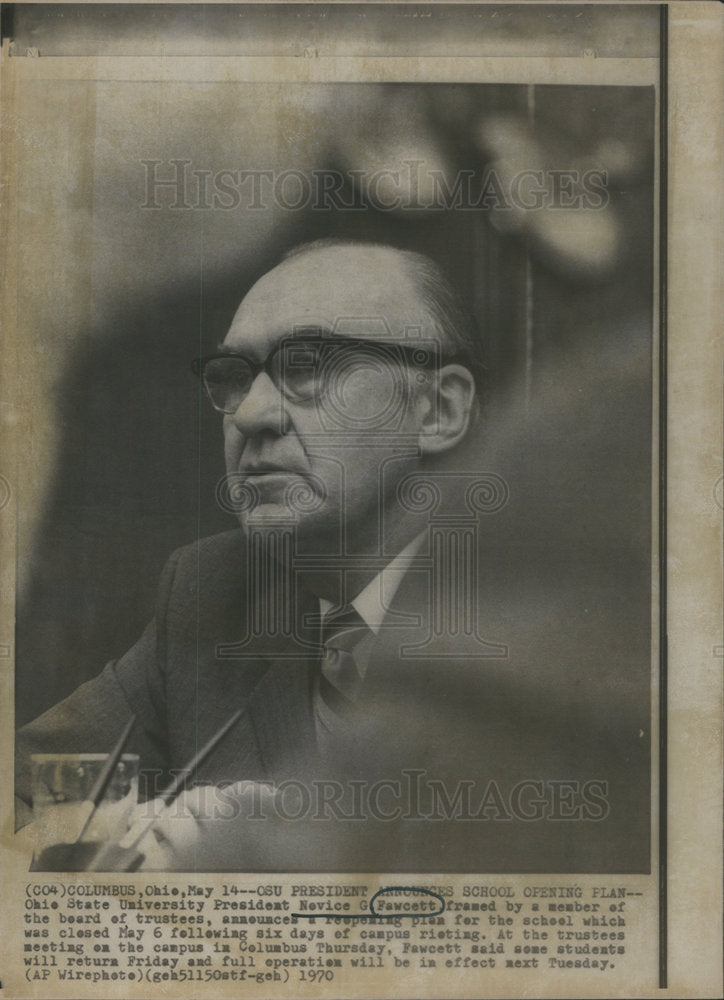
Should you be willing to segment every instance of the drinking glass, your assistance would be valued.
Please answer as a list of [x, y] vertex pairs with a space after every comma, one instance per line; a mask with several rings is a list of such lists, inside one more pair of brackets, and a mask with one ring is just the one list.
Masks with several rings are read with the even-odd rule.
[[118, 762], [100, 802], [94, 812], [89, 797], [101, 770], [108, 759], [108, 754], [37, 754], [31, 756], [31, 765], [35, 848], [33, 858], [33, 870], [83, 870], [102, 845], [118, 840], [127, 832], [138, 797], [139, 756], [125, 753]]

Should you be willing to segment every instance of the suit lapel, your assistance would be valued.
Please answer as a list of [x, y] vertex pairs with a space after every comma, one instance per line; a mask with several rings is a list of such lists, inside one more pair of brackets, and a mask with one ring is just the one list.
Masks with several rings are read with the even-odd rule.
[[266, 774], [273, 780], [301, 779], [316, 763], [317, 754], [312, 701], [312, 689], [315, 666], [308, 661], [295, 662], [287, 660], [274, 663], [260, 681], [247, 705], [247, 709], [259, 756]]
[[[314, 672], [318, 660], [317, 631], [304, 625], [307, 614], [318, 610], [316, 599], [300, 588], [295, 601], [297, 620], [293, 635], [263, 634], [247, 642], [239, 630], [252, 621], [267, 621], [251, 607], [243, 589], [234, 590], [233, 578], [223, 590], [223, 601], [208, 601], [212, 613], [203, 618], [204, 633], [193, 632], [196, 623], [189, 618], [189, 639], [169, 648], [169, 730], [174, 741], [170, 745], [170, 767], [181, 767], [229, 717], [236, 707], [244, 706], [244, 715], [199, 771], [199, 779], [219, 784], [241, 780], [281, 780], [313, 755], [316, 748], [311, 694]], [[232, 650], [238, 647], [240, 658], [218, 655], [221, 647]], [[261, 602], [275, 601], [275, 595], [263, 594], [258, 597]]]
[[317, 752], [313, 708], [313, 683], [319, 660], [317, 641], [317, 628], [305, 624], [307, 615], [318, 612], [318, 600], [307, 592], [300, 589], [297, 595], [296, 622], [295, 632], [270, 659], [269, 667], [256, 686], [247, 704], [247, 712], [257, 751], [265, 773], [272, 780], [300, 779], [316, 764]]

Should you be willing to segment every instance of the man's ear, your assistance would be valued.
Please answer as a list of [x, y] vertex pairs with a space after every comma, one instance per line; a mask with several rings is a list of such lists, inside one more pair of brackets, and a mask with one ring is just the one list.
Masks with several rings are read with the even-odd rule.
[[462, 365], [450, 364], [444, 366], [433, 375], [429, 386], [418, 393], [419, 445], [422, 455], [439, 453], [449, 450], [459, 443], [465, 435], [477, 409], [474, 379], [470, 371]]

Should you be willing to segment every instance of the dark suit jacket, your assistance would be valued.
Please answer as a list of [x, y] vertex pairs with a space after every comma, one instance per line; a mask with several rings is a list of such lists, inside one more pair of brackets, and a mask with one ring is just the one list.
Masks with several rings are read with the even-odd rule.
[[[506, 580], [505, 573], [481, 563], [472, 631], [440, 589], [428, 561], [408, 571], [395, 598], [391, 622], [374, 643], [358, 713], [333, 761], [319, 757], [314, 723], [313, 690], [319, 659], [316, 627], [306, 619], [319, 605], [300, 582], [288, 628], [278, 617], [289, 604], [289, 595], [249, 595], [245, 582], [246, 550], [242, 533], [234, 530], [175, 552], [161, 576], [155, 619], [129, 653], [18, 733], [16, 792], [29, 802], [29, 753], [108, 751], [134, 710], [139, 720], [128, 749], [141, 755], [147, 797], [159, 792], [170, 770], [182, 767], [239, 705], [244, 716], [198, 773], [198, 780], [218, 784], [247, 778], [284, 784], [289, 794], [285, 832], [255, 864], [274, 870], [562, 872], [625, 872], [649, 870], [648, 745], [647, 663], [640, 663], [640, 648], [625, 654], [610, 636], [622, 597], [604, 583], [576, 573], [550, 587], [538, 578]], [[331, 787], [342, 787], [341, 797], [330, 807]], [[220, 866], [234, 868], [233, 854], [226, 853]], [[310, 801], [291, 804], [307, 788]]]

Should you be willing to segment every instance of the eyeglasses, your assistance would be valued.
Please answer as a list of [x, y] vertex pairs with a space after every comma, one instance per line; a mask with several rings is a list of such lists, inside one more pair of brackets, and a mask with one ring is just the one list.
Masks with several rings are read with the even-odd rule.
[[256, 378], [261, 372], [265, 372], [279, 392], [288, 400], [296, 403], [321, 398], [334, 386], [339, 387], [352, 374], [362, 369], [380, 373], [392, 366], [418, 369], [418, 377], [421, 382], [425, 372], [437, 368], [444, 359], [435, 341], [422, 341], [418, 343], [388, 342], [334, 336], [308, 337], [288, 337], [278, 343], [263, 362], [257, 362], [237, 353], [207, 355], [192, 361], [192, 370], [200, 377], [211, 402], [216, 410], [226, 414], [233, 414], [247, 397]]

